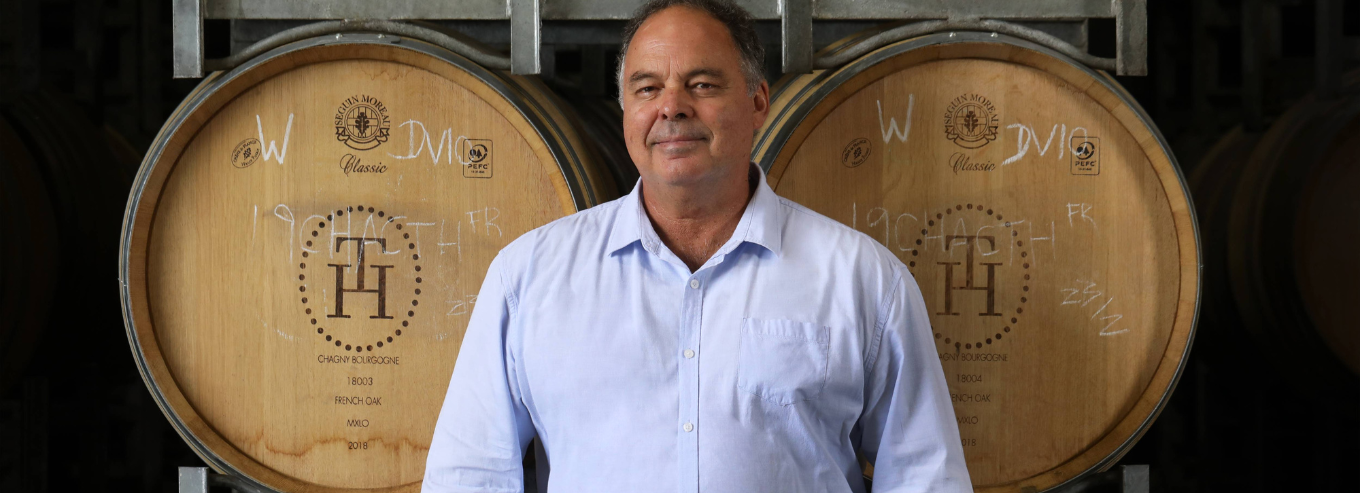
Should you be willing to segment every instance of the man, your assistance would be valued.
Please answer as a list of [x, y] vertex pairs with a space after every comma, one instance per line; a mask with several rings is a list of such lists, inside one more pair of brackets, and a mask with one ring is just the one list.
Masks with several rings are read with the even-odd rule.
[[627, 146], [642, 178], [630, 195], [538, 228], [508, 245], [491, 265], [469, 325], [430, 450], [424, 482], [424, 492], [522, 492], [522, 459], [531, 438], [539, 437], [551, 466], [551, 492], [860, 492], [865, 490], [856, 457], [858, 449], [876, 465], [874, 492], [958, 492], [971, 490], [945, 380], [930, 335], [927, 313], [914, 280], [899, 260], [867, 236], [774, 195], [760, 170], [748, 162], [754, 135], [768, 114], [769, 90], [760, 73], [763, 54], [748, 13], [721, 0], [655, 0], [643, 6], [624, 34], [620, 89]]

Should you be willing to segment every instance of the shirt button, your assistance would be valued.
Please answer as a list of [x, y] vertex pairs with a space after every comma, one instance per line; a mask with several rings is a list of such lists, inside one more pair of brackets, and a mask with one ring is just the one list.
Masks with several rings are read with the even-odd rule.
[[692, 358], [695, 356], [695, 352], [691, 349], [685, 349], [683, 353], [685, 358]]
[[694, 289], [698, 289], [700, 284], [698, 280], [696, 279], [691, 279], [690, 284], [689, 282], [690, 287]]
[[694, 428], [693, 424], [688, 422], [684, 424], [682, 428], [683, 428], [685, 432], [692, 432]]

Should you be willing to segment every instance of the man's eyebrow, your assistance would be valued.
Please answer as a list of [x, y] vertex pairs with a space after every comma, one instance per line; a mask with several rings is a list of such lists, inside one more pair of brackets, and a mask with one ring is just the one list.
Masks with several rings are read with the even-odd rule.
[[[707, 76], [725, 80], [726, 76], [724, 72], [716, 68], [701, 67], [692, 70], [685, 75], [685, 79], [689, 79], [700, 76]], [[629, 85], [647, 79], [661, 79], [661, 76], [657, 73], [645, 71], [637, 71], [629, 76], [628, 81]]]
[[652, 72], [641, 71], [637, 71], [630, 75], [628, 82], [630, 84], [635, 83], [647, 79], [658, 79], [661, 77], [657, 74]]

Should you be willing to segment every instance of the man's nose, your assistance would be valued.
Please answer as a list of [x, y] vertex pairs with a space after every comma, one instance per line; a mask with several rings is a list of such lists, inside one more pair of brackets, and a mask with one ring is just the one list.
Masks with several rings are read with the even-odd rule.
[[692, 100], [688, 92], [682, 88], [668, 87], [663, 91], [662, 98], [662, 117], [666, 120], [681, 120], [694, 116], [694, 111], [692, 105]]

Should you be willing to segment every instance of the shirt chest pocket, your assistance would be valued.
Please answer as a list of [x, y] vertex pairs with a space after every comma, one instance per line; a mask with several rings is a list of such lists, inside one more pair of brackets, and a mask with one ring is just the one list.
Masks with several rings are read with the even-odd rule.
[[828, 329], [822, 325], [784, 320], [768, 320], [749, 318], [744, 320], [741, 328], [737, 383], [738, 389], [778, 404], [785, 405], [818, 398], [826, 382], [829, 347]]

